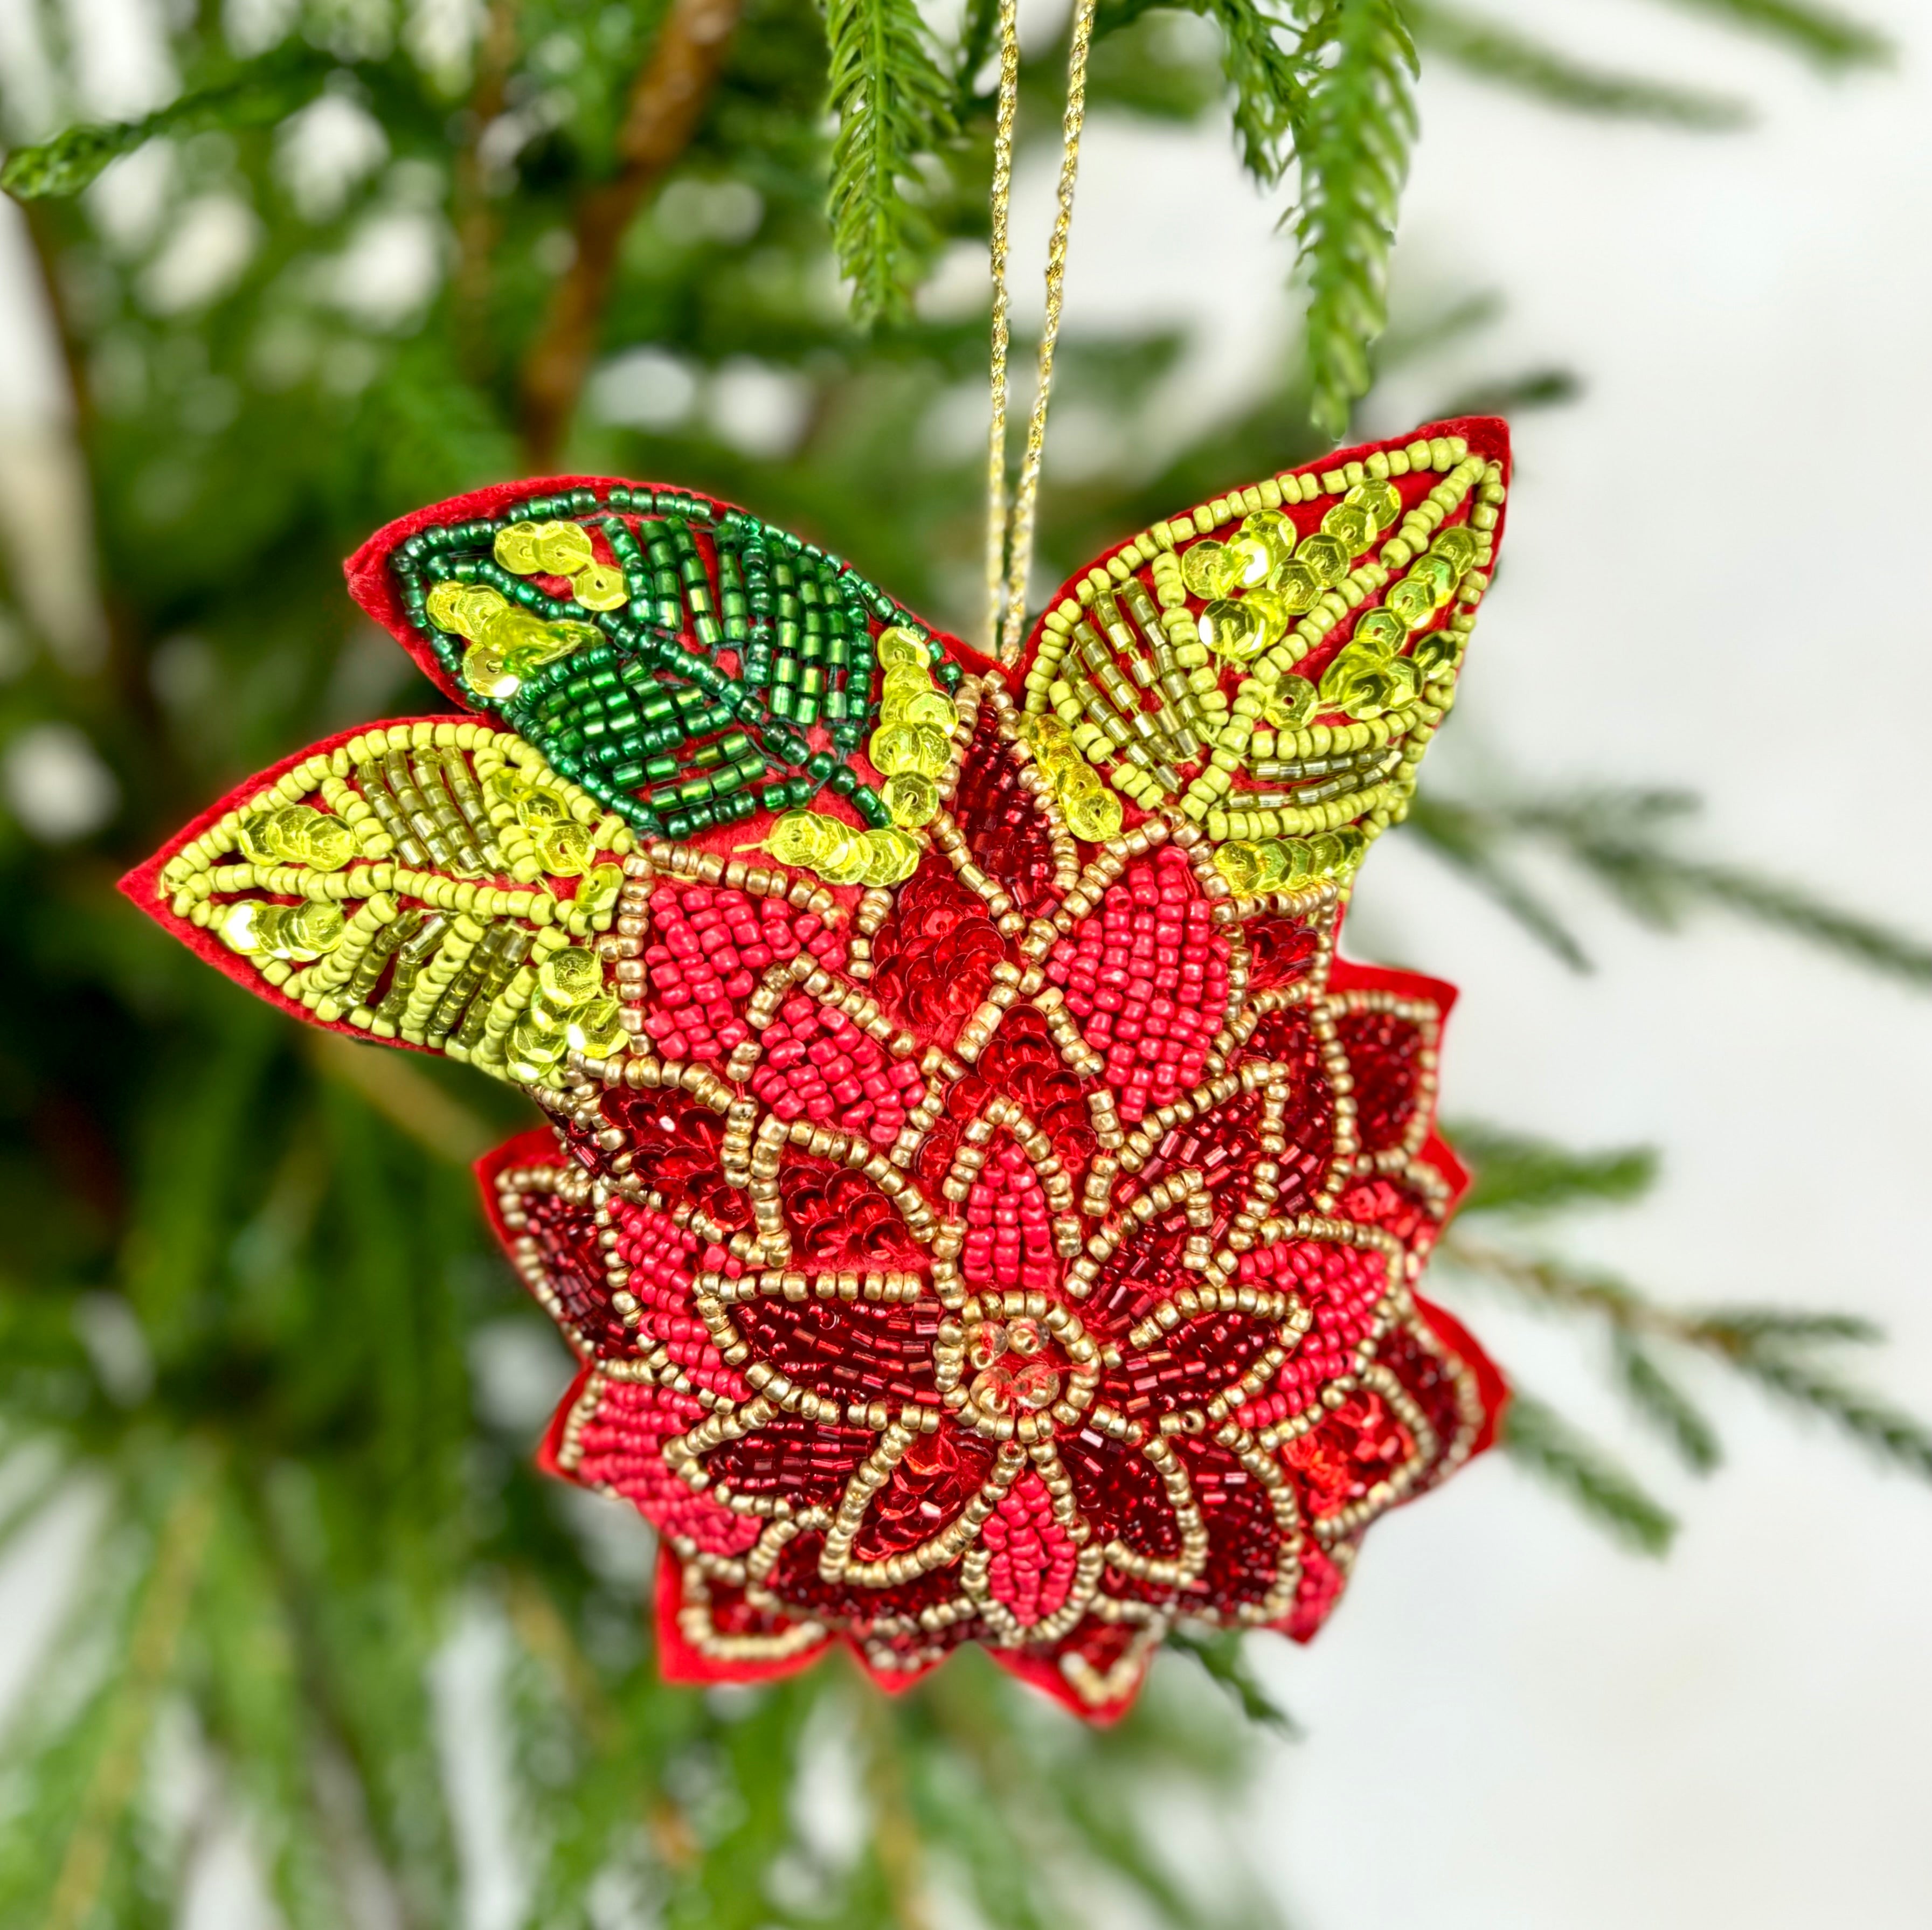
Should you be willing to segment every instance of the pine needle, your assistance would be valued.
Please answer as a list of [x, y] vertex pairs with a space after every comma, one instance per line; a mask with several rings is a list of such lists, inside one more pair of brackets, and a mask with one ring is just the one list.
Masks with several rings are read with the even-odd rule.
[[909, 311], [911, 286], [929, 229], [918, 206], [918, 163], [952, 130], [951, 85], [935, 63], [926, 29], [912, 0], [830, 0], [825, 19], [830, 52], [830, 106], [838, 123], [833, 147], [830, 207], [834, 246], [842, 274], [850, 285], [854, 316], [864, 323], [902, 319]]
[[1796, 885], [1736, 866], [1683, 856], [1670, 845], [1670, 828], [1696, 813], [1698, 800], [1681, 790], [1604, 790], [1477, 805], [1437, 797], [1418, 799], [1408, 823], [1433, 851], [1454, 866], [1569, 963], [1583, 964], [1582, 952], [1556, 914], [1519, 879], [1504, 855], [1517, 842], [1546, 844], [1609, 892], [1630, 917], [1658, 929], [1672, 930], [1694, 908], [1720, 908], [1807, 941], [1871, 970], [1920, 986], [1932, 986], [1932, 943], [1821, 901]]
[[1436, 796], [1422, 794], [1412, 799], [1406, 828], [1516, 921], [1526, 932], [1572, 969], [1582, 973], [1593, 970], [1592, 962], [1569, 927], [1552, 907], [1504, 862], [1501, 854], [1504, 839], [1494, 821], [1478, 809]]
[[1592, 1521], [1642, 1553], [1654, 1557], [1666, 1553], [1679, 1524], [1672, 1515], [1603, 1450], [1551, 1409], [1517, 1387], [1513, 1389], [1500, 1435], [1501, 1444], [1513, 1459], [1566, 1494]]
[[1510, 25], [1430, 0], [1406, 0], [1405, 9], [1419, 47], [1484, 79], [1561, 109], [1604, 118], [1646, 120], [1696, 131], [1732, 130], [1749, 123], [1750, 112], [1745, 103], [1730, 97], [1646, 77], [1598, 69]]
[[1310, 292], [1305, 333], [1313, 421], [1336, 441], [1346, 435], [1353, 403], [1370, 382], [1370, 348], [1387, 323], [1386, 280], [1400, 195], [1418, 124], [1412, 90], [1418, 69], [1415, 50], [1396, 0], [1339, 0], [1323, 16], [1316, 67], [1298, 117], [1296, 142], [1301, 173], [1300, 202], [1294, 225]]
[[1815, 1367], [1799, 1353], [1762, 1344], [1731, 1356], [1738, 1370], [1793, 1404], [1832, 1421], [1882, 1459], [1924, 1479], [1932, 1479], [1932, 1431], [1920, 1422], [1867, 1391], [1846, 1383]]
[[1204, 1627], [1178, 1627], [1169, 1631], [1166, 1645], [1190, 1656], [1228, 1695], [1247, 1719], [1287, 1740], [1300, 1740], [1304, 1733], [1293, 1716], [1272, 1699], [1250, 1669], [1240, 1635], [1235, 1631], [1208, 1629]]
[[110, 124], [81, 124], [70, 127], [44, 142], [13, 150], [0, 166], [0, 188], [20, 201], [71, 196], [91, 184], [112, 162], [158, 136], [271, 124], [287, 116], [317, 94], [338, 62], [322, 51], [298, 43], [294, 48], [266, 55], [220, 83], [187, 93], [167, 105], [136, 120]]
[[125, 1812], [134, 1797], [159, 1698], [176, 1664], [179, 1641], [196, 1587], [201, 1563], [217, 1515], [212, 1470], [203, 1455], [187, 1457], [179, 1489], [160, 1528], [151, 1575], [129, 1638], [127, 1671], [102, 1750], [76, 1814], [44, 1920], [45, 1930], [77, 1930], [94, 1914]]
[[1885, 64], [1893, 52], [1891, 42], [1877, 29], [1831, 8], [1809, 4], [1809, 0], [1675, 0], [1675, 4], [1689, 10], [1715, 16], [1721, 23], [1750, 28], [1776, 40], [1823, 70], [1832, 71]]
[[1800, 1342], [1837, 1341], [1874, 1345], [1883, 1339], [1882, 1330], [1868, 1318], [1852, 1314], [1776, 1308], [1725, 1308], [1696, 1317], [1694, 1326], [1700, 1335], [1727, 1350], [1741, 1350], [1767, 1341]]
[[1459, 1122], [1444, 1128], [1456, 1150], [1474, 1170], [1474, 1184], [1459, 1209], [1462, 1217], [1490, 1212], [1526, 1213], [1595, 1203], [1625, 1203], [1643, 1196], [1655, 1182], [1660, 1162], [1654, 1148], [1628, 1147], [1598, 1152], [1576, 1152], [1541, 1139], [1472, 1122]]
[[1704, 1473], [1713, 1470], [1722, 1460], [1720, 1446], [1714, 1428], [1640, 1342], [1627, 1333], [1617, 1335], [1613, 1353], [1618, 1378], [1637, 1413], [1660, 1432], [1693, 1473]]

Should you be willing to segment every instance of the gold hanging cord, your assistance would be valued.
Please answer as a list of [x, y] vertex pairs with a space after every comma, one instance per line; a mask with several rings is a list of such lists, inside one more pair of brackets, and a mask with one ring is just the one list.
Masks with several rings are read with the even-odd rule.
[[1006, 515], [1005, 488], [1009, 325], [1007, 267], [1013, 142], [1018, 77], [1017, 0], [999, 0], [1000, 67], [991, 208], [993, 302], [986, 560], [987, 634], [990, 646], [1004, 662], [1017, 661], [1022, 641], [1047, 412], [1062, 308], [1065, 267], [1084, 110], [1085, 75], [1094, 13], [1094, 0], [1077, 0], [1072, 27], [1057, 208], [1046, 265], [1045, 319], [1039, 346], [1036, 384], [1010, 525]]

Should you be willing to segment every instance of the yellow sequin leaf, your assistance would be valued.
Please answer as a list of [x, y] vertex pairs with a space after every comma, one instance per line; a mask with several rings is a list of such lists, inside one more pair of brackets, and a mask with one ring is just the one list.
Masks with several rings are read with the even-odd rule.
[[444, 719], [378, 727], [269, 773], [206, 830], [169, 847], [151, 868], [148, 908], [173, 929], [203, 931], [219, 941], [234, 972], [318, 1022], [447, 1053], [501, 1077], [549, 1086], [564, 1078], [570, 1050], [560, 1028], [584, 1016], [583, 1037], [608, 1051], [624, 1050], [608, 966], [596, 946], [619, 914], [632, 835], [621, 822], [553, 771], [531, 745], [478, 722]]

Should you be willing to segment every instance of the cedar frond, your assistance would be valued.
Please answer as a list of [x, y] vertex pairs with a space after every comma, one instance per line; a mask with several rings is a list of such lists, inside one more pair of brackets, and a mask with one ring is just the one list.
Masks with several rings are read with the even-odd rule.
[[1415, 49], [1396, 0], [1338, 0], [1318, 28], [1317, 69], [1310, 79], [1296, 133], [1301, 179], [1296, 232], [1310, 292], [1306, 328], [1312, 419], [1324, 432], [1339, 441], [1346, 431], [1352, 404], [1370, 385], [1369, 349], [1387, 323], [1386, 280], [1400, 195], [1418, 125], [1412, 89], [1418, 69]]
[[952, 130], [952, 85], [935, 62], [928, 32], [912, 0], [829, 0], [826, 21], [830, 55], [829, 104], [838, 123], [833, 146], [830, 206], [834, 246], [842, 274], [851, 286], [854, 315], [864, 322], [897, 320], [907, 315], [920, 253], [930, 238], [929, 226], [919, 204], [918, 163]]
[[1406, 0], [1406, 10], [1419, 47], [1426, 54], [1438, 55], [1480, 79], [1510, 88], [1557, 108], [1601, 117], [1652, 121], [1690, 130], [1714, 130], [1739, 127], [1750, 119], [1749, 107], [1732, 97], [1644, 76], [1598, 69], [1514, 27], [1430, 0]]
[[1642, 1553], [1659, 1557], [1667, 1551], [1677, 1530], [1678, 1521], [1605, 1452], [1552, 1409], [1518, 1388], [1514, 1389], [1500, 1434], [1501, 1444], [1514, 1460], [1567, 1494], [1594, 1522]]

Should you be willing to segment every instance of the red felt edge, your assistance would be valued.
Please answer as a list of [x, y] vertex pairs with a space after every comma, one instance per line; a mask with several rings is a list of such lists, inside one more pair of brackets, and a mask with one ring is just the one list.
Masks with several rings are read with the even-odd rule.
[[[1512, 469], [1510, 432], [1505, 419], [1492, 416], [1470, 416], [1444, 419], [1381, 441], [1339, 449], [1291, 469], [1270, 472], [1274, 475], [1320, 473], [1423, 440], [1440, 436], [1461, 436], [1472, 453], [1502, 463], [1506, 485]], [[1043, 631], [1046, 616], [1076, 592], [1090, 569], [1103, 566], [1135, 538], [1130, 535], [1069, 575], [1046, 601], [1028, 635], [1020, 664], [1030, 664]], [[1508, 507], [1506, 497], [1491, 534], [1492, 550], [1499, 553]]]
[[937, 1661], [926, 1662], [915, 1669], [884, 1671], [876, 1668], [866, 1657], [861, 1645], [848, 1635], [842, 1634], [840, 1639], [870, 1683], [879, 1691], [890, 1696], [903, 1695], [917, 1686], [951, 1657], [952, 1651]]
[[[708, 504], [719, 517], [740, 506], [680, 485], [639, 482], [625, 478], [571, 475], [516, 480], [492, 484], [414, 511], [376, 530], [346, 562], [344, 566], [351, 595], [364, 610], [397, 639], [425, 675], [447, 696], [472, 713], [482, 715], [473, 699], [442, 667], [429, 642], [407, 619], [388, 559], [401, 543], [428, 526], [482, 519], [513, 501], [586, 487], [603, 493], [616, 487], [668, 492]], [[928, 623], [933, 635], [964, 669], [981, 675], [998, 667], [970, 645]]]
[[1418, 1294], [1413, 1296], [1418, 1311], [1436, 1338], [1456, 1355], [1476, 1377], [1485, 1412], [1485, 1420], [1470, 1451], [1472, 1457], [1493, 1445], [1510, 1392], [1499, 1370], [1460, 1321], [1444, 1308]]
[[654, 1581], [654, 1620], [660, 1676], [667, 1683], [699, 1686], [725, 1683], [743, 1684], [778, 1680], [800, 1672], [819, 1659], [831, 1645], [831, 1636], [791, 1656], [769, 1661], [721, 1660], [708, 1656], [686, 1641], [679, 1625], [679, 1614], [682, 1605], [681, 1566], [677, 1556], [660, 1542], [657, 1553]]
[[[1364, 964], [1342, 957], [1338, 952], [1333, 960], [1328, 989], [1342, 992], [1358, 989], [1386, 991], [1405, 998], [1426, 999], [1437, 1005], [1439, 1026], [1444, 1026], [1460, 995], [1458, 988], [1448, 981], [1404, 968]], [[1432, 1121], [1422, 1150], [1423, 1155], [1449, 1184], [1450, 1193], [1443, 1216], [1446, 1221], [1467, 1191], [1472, 1176]]]
[[993, 1649], [988, 1652], [996, 1666], [1064, 1707], [1084, 1722], [1096, 1728], [1108, 1728], [1120, 1721], [1133, 1706], [1145, 1681], [1146, 1669], [1137, 1675], [1132, 1686], [1114, 1700], [1100, 1704], [1090, 1704], [1080, 1699], [1055, 1664], [1022, 1650]]

